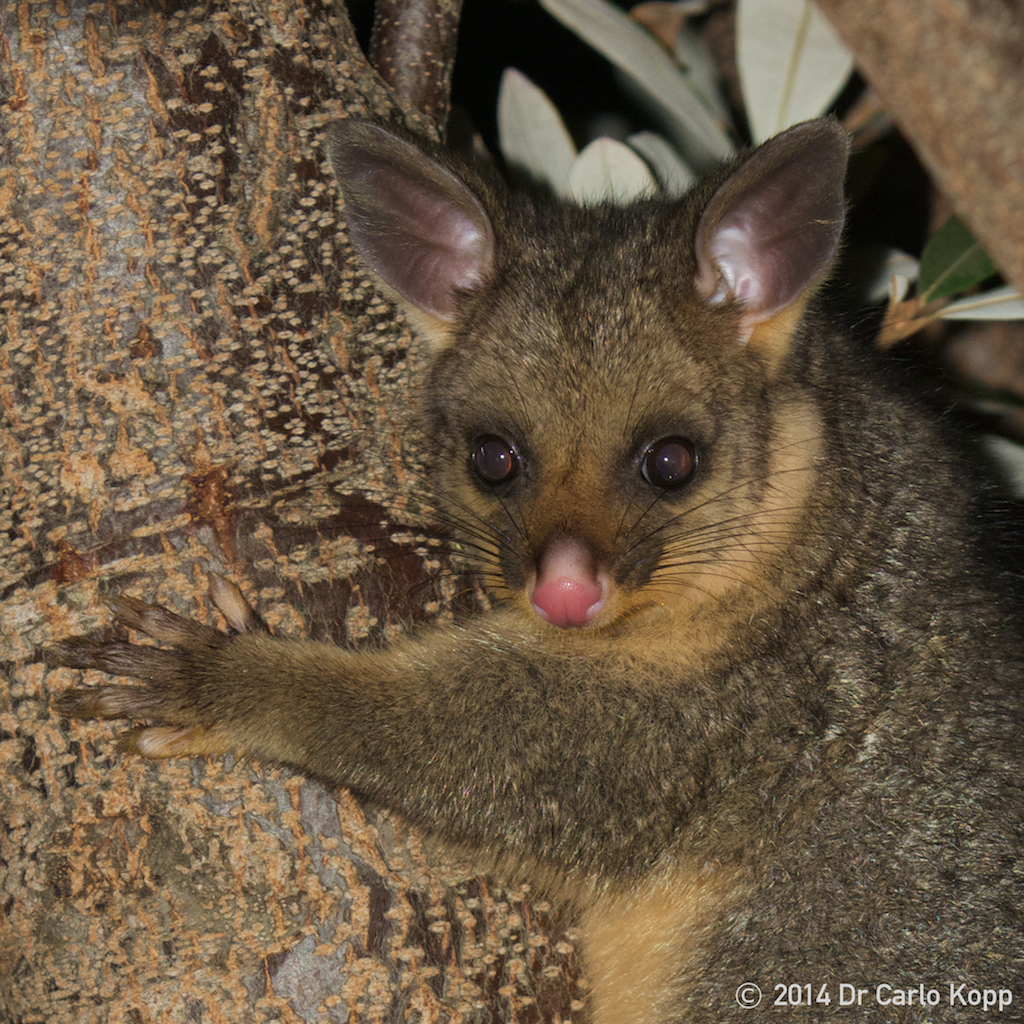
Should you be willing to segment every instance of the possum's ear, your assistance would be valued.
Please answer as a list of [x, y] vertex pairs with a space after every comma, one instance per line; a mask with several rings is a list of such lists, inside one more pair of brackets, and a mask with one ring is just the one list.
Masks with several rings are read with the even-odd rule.
[[[849, 145], [848, 135], [836, 120], [824, 119], [796, 125], [762, 144], [717, 188], [700, 220], [696, 235], [697, 272], [695, 282], [699, 296], [711, 306], [734, 300], [742, 308], [739, 343], [745, 344], [760, 325], [776, 320], [785, 310], [783, 335], [789, 336], [815, 286], [823, 279], [837, 250], [846, 211], [843, 188]], [[777, 338], [779, 331], [757, 332]]]
[[476, 196], [453, 173], [406, 140], [378, 125], [345, 119], [330, 126], [326, 137], [329, 156], [345, 201], [345, 215], [351, 239], [362, 258], [392, 292], [420, 328], [437, 340], [444, 336], [446, 324], [452, 320], [458, 294], [481, 287], [492, 264], [494, 243], [490, 220]]

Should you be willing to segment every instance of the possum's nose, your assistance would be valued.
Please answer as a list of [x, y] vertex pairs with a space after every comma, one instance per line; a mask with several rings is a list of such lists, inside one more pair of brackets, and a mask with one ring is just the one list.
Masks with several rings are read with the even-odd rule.
[[608, 577], [599, 567], [590, 551], [576, 539], [562, 537], [551, 541], [539, 559], [536, 579], [530, 589], [531, 604], [539, 616], [554, 625], [564, 628], [579, 628], [585, 626], [597, 616], [604, 605], [609, 586]]

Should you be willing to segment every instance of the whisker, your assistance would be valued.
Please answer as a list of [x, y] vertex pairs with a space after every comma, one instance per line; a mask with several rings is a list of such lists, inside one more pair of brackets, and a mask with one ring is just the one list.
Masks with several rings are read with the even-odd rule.
[[[637, 535], [637, 539], [625, 549], [627, 554], [659, 533], [677, 526], [681, 521], [709, 508], [716, 503], [728, 500], [758, 481], [752, 477], [747, 477], [726, 488], [706, 497], [702, 502], [688, 507], [659, 525], [643, 534], [638, 533], [648, 515], [661, 503], [668, 499], [668, 495], [659, 495], [634, 522], [624, 536]], [[810, 506], [804, 504], [780, 509], [770, 509], [758, 508], [746, 513], [741, 513], [718, 522], [725, 523], [733, 522], [743, 518], [779, 514], [791, 511], [805, 514]], [[793, 467], [788, 469], [778, 470], [773, 476], [783, 476], [787, 474], [805, 472], [809, 467]], [[792, 446], [787, 445], [775, 450], [776, 454]], [[702, 528], [697, 526], [693, 532]]]

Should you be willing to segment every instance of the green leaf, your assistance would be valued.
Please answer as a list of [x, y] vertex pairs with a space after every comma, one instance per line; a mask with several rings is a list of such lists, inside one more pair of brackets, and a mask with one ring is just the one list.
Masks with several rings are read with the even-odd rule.
[[954, 215], [934, 233], [922, 253], [918, 290], [921, 299], [925, 302], [959, 293], [982, 282], [996, 273], [996, 268], [985, 251], [962, 222]]

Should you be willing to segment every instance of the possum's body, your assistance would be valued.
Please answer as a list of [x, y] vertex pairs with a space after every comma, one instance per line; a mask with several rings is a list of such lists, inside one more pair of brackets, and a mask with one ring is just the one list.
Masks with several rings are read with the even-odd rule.
[[[458, 532], [497, 602], [493, 611], [370, 654], [278, 640], [257, 629], [221, 582], [213, 593], [239, 635], [223, 634], [130, 600], [116, 604], [120, 617], [173, 649], [67, 640], [55, 654], [62, 662], [140, 676], [147, 685], [72, 692], [62, 704], [69, 715], [152, 719], [163, 724], [133, 733], [131, 746], [148, 757], [231, 751], [286, 763], [401, 812], [442, 840], [479, 850], [489, 864], [534, 878], [563, 901], [580, 926], [596, 1024], [751, 1020], [749, 982], [761, 987], [764, 1020], [966, 1020], [974, 1008], [957, 1000], [981, 989], [1000, 992], [999, 1020], [1024, 1020], [1024, 815], [1019, 617], [977, 553], [968, 472], [929, 418], [887, 387], [880, 370], [813, 311], [812, 293], [829, 268], [841, 232], [846, 139], [831, 121], [792, 128], [680, 200], [584, 210], [509, 198], [453, 163], [373, 125], [341, 123], [328, 139], [355, 246], [436, 350], [423, 387], [423, 423], [437, 450], [438, 518]], [[921, 1008], [921, 985], [942, 998]]]

